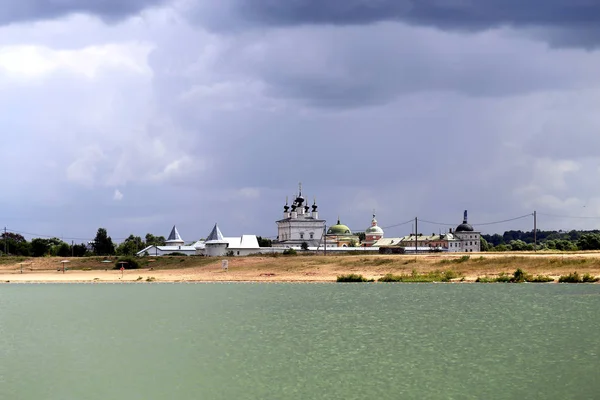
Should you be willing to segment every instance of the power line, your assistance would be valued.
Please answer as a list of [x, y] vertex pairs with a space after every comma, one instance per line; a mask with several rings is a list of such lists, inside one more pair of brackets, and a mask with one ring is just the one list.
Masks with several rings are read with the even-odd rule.
[[528, 217], [530, 217], [534, 214], [530, 213], [528, 214], [517, 217], [499, 221], [484, 223], [480, 223], [476, 224], [477, 226], [490, 225], [498, 224], [508, 222], [517, 220], [522, 219]]
[[451, 224], [436, 222], [425, 220], [418, 218], [418, 221], [421, 222], [427, 223], [435, 225], [453, 226], [458, 225], [455, 223]]
[[[472, 225], [481, 226], [491, 225], [498, 224], [513, 221], [532, 216], [534, 214], [527, 214], [521, 216], [502, 220], [490, 222], [479, 223], [475, 223]], [[457, 225], [456, 223], [452, 224], [436, 222], [425, 220], [419, 218], [418, 221], [436, 225], [453, 226]]]
[[545, 213], [541, 212], [537, 212], [538, 215], [542, 215], [550, 217], [558, 218], [577, 219], [600, 219], [600, 217], [586, 216], [574, 216], [558, 215]]
[[414, 221], [415, 220], [411, 219], [410, 220], [400, 223], [391, 225], [384, 227], [381, 228], [383, 229], [388, 229], [404, 225], [408, 224]]
[[[47, 235], [43, 234], [20, 231], [12, 229], [7, 228], [7, 231], [18, 234], [25, 235], [37, 238], [57, 238], [63, 240], [74, 240], [91, 241], [95, 239], [93, 238], [69, 237], [62, 237], [55, 235]], [[124, 240], [128, 238], [126, 238], [111, 238], [114, 240]]]

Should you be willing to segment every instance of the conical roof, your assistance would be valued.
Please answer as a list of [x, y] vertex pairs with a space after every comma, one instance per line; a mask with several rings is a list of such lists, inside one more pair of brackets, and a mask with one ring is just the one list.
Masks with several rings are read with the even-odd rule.
[[222, 234], [216, 222], [211, 232], [206, 239], [206, 242], [216, 242], [214, 241], [220, 242], [224, 242], [224, 239]]
[[183, 243], [184, 241], [181, 237], [175, 225], [174, 225], [166, 241], [168, 243]]

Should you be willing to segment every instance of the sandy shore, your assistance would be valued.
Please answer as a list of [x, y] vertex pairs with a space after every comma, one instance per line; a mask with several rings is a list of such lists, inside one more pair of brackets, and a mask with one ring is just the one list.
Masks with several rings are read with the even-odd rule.
[[117, 258], [108, 259], [109, 263], [98, 257], [68, 258], [67, 269], [63, 274], [61, 259], [53, 257], [33, 258], [0, 258], [0, 283], [49, 282], [160, 282], [235, 281], [334, 282], [338, 275], [353, 273], [376, 279], [388, 273], [399, 274], [422, 273], [451, 270], [463, 277], [465, 281], [472, 281], [482, 276], [493, 276], [503, 273], [512, 273], [518, 267], [533, 275], [545, 275], [555, 278], [576, 271], [581, 274], [600, 276], [600, 252], [576, 252], [572, 253], [489, 253], [469, 254], [468, 258], [463, 254], [389, 255], [337, 255], [324, 257], [320, 255], [287, 257], [247, 257], [229, 258], [229, 270], [222, 270], [221, 259], [201, 257], [161, 257], [141, 259], [142, 269], [120, 271], [112, 269]]

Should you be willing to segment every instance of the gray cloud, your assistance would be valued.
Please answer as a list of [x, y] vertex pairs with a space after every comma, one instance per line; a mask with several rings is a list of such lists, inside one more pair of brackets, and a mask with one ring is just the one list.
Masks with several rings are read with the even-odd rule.
[[217, 5], [212, 2], [200, 2], [196, 15], [205, 25], [221, 30], [237, 30], [253, 26], [285, 26], [310, 24], [357, 25], [369, 24], [384, 21], [398, 21], [416, 25], [431, 26], [445, 30], [478, 31], [505, 26], [521, 28], [542, 27], [559, 30], [546, 37], [558, 44], [588, 45], [592, 43], [597, 45], [600, 37], [597, 27], [600, 22], [600, 3], [592, 0], [571, 1], [567, 0], [534, 1], [504, 0], [459, 1], [455, 0], [353, 0], [346, 1], [330, 0], [303, 0], [280, 2], [269, 0], [226, 0]]
[[[60, 236], [92, 237], [100, 225], [116, 238], [149, 232], [166, 235], [174, 223], [187, 241], [205, 236], [216, 221], [227, 235], [252, 233], [273, 237], [285, 200], [302, 180], [307, 198], [316, 196], [322, 216], [332, 223], [338, 216], [353, 229], [365, 229], [374, 207], [382, 227], [415, 218], [459, 224], [464, 209], [469, 209], [471, 222], [495, 221], [537, 211], [567, 215], [584, 210], [590, 216], [600, 216], [600, 196], [596, 189], [598, 161], [591, 150], [597, 121], [593, 118], [600, 93], [597, 73], [600, 63], [599, 52], [551, 48], [512, 29], [452, 32], [391, 22], [338, 26], [282, 26], [223, 34], [198, 28], [170, 9], [154, 9], [146, 16], [108, 25], [83, 15], [44, 23], [13, 25], [1, 28], [0, 83], [2, 87], [0, 127], [4, 132], [18, 132], [0, 148], [0, 167], [8, 172], [3, 181], [0, 222], [13, 229]], [[537, 220], [541, 228], [592, 228], [595, 220], [545, 219]], [[531, 219], [484, 227], [486, 233], [512, 229], [531, 229]], [[409, 233], [410, 224], [387, 230], [388, 236]], [[438, 232], [440, 225], [423, 223], [423, 233]], [[114, 200], [115, 189], [124, 195], [119, 202]], [[566, 131], [573, 137], [573, 145], [563, 136]]]
[[[397, 24], [386, 23], [363, 27], [299, 27], [271, 30], [259, 34], [249, 33], [234, 38], [218, 39], [208, 53], [201, 47], [195, 63], [209, 68], [215, 80], [229, 82], [256, 82], [255, 89], [275, 100], [293, 99], [317, 108], [332, 107], [340, 108], [374, 106], [387, 103], [400, 96], [422, 92], [436, 94], [454, 92], [479, 97], [509, 96], [543, 90], [558, 90], [582, 88], [599, 81], [596, 70], [599, 54], [578, 49], [550, 49], [542, 43], [516, 36], [513, 32], [504, 30], [484, 32], [472, 35], [442, 32], [431, 29], [409, 27]], [[186, 77], [186, 84], [207, 88], [205, 82], [194, 82], [193, 74]], [[198, 70], [198, 76], [206, 80], [205, 71]]]
[[9, 1], [0, 8], [0, 25], [21, 22], [52, 19], [76, 13], [92, 14], [109, 21], [119, 20], [138, 13], [146, 8], [160, 5], [166, 3], [167, 0], [65, 0], [58, 1], [47, 0], [21, 0], [17, 1]]

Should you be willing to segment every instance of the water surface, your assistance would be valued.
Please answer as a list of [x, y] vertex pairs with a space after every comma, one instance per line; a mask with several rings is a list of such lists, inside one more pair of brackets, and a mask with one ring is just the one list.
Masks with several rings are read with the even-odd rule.
[[600, 285], [516, 284], [212, 284], [88, 284], [0, 285], [0, 399], [418, 399], [505, 399], [528, 398], [551, 399], [591, 399], [600, 397]]

